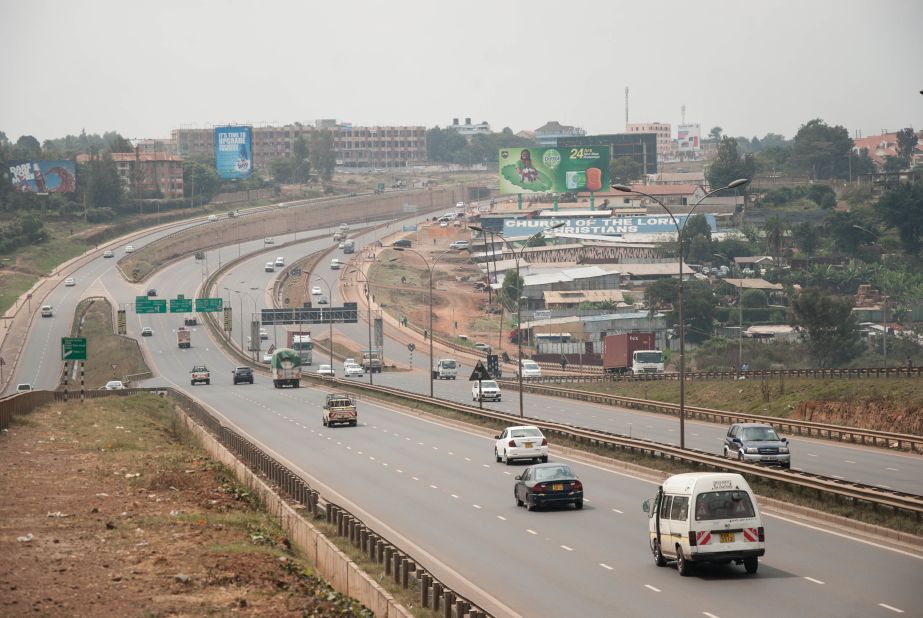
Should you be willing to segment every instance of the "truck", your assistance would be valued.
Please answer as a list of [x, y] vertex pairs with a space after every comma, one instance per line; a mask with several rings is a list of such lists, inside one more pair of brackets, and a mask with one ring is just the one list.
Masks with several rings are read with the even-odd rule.
[[649, 333], [626, 333], [606, 336], [603, 341], [603, 368], [606, 373], [615, 373], [622, 374], [630, 372], [636, 375], [658, 373], [664, 373], [664, 360], [662, 351], [655, 349], [655, 334]]
[[290, 348], [278, 348], [273, 353], [270, 362], [270, 367], [274, 388], [282, 388], [286, 386], [290, 386], [297, 389], [300, 385], [301, 373], [301, 359], [298, 352]]
[[344, 246], [343, 250], [344, 254], [351, 254], [355, 252], [355, 241], [352, 239], [348, 239], [344, 241]]
[[177, 330], [177, 340], [178, 348], [182, 349], [186, 349], [191, 347], [191, 332], [184, 327], [179, 327]]
[[437, 360], [432, 369], [432, 379], [447, 379], [456, 380], [459, 363], [454, 359], [443, 358]]
[[352, 426], [357, 426], [357, 414], [356, 399], [354, 395], [343, 393], [327, 393], [323, 411], [323, 426], [331, 426], [335, 424], [346, 424]]
[[333, 241], [335, 242], [339, 242], [344, 241], [347, 239], [347, 233], [342, 231], [339, 231], [334, 233], [333, 237]]
[[383, 360], [381, 350], [363, 350], [362, 353], [361, 365], [364, 371], [372, 373], [381, 373], [383, 365]]
[[191, 376], [191, 385], [195, 385], [199, 383], [210, 384], [210, 373], [205, 365], [195, 365], [190, 372]]
[[301, 359], [301, 366], [308, 366], [313, 364], [313, 344], [310, 331], [288, 331], [287, 335], [288, 339], [287, 347], [291, 348], [297, 352]]

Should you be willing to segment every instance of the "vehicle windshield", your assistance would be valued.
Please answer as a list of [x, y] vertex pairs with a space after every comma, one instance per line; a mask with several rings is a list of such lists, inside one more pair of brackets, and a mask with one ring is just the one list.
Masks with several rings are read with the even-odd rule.
[[535, 427], [524, 427], [511, 430], [510, 437], [513, 438], [536, 437], [543, 437], [543, 435], [539, 429]]
[[481, 382], [481, 387], [482, 389], [493, 388], [498, 388], [498, 386], [496, 382], [491, 380], [485, 380]]
[[696, 499], [695, 516], [696, 521], [739, 518], [751, 518], [755, 516], [753, 505], [748, 494], [742, 491], [734, 490], [701, 493]]
[[559, 465], [561, 466], [536, 468], [535, 471], [535, 481], [541, 481], [560, 479], [573, 478], [574, 476], [569, 466], [563, 465]]
[[663, 362], [663, 357], [662, 352], [658, 351], [651, 351], [647, 352], [637, 352], [635, 355], [636, 360], [641, 363], [659, 363]]
[[540, 369], [539, 365], [534, 361], [523, 361], [523, 368], [526, 369], [532, 370], [536, 370]]
[[742, 439], [748, 441], [779, 441], [780, 439], [772, 427], [749, 427], [742, 430]]
[[449, 361], [444, 360], [443, 362], [442, 360], [442, 367], [448, 369], [455, 369], [456, 367], [456, 362], [453, 360], [447, 360]]

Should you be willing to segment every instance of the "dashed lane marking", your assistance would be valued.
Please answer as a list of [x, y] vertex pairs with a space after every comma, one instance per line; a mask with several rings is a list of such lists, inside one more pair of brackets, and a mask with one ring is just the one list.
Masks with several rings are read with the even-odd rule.
[[480, 505], [474, 504], [472, 506], [477, 509], [482, 509], [482, 507]]
[[565, 545], [560, 545], [560, 548], [564, 549], [566, 551], [572, 552], [573, 550], [573, 548], [571, 548]]
[[896, 613], [904, 613], [904, 610], [882, 603], [877, 604], [884, 608], [892, 611]]
[[608, 565], [604, 563], [599, 563], [599, 567], [600, 566], [608, 570], [613, 570], [613, 567]]
[[527, 529], [527, 532], [533, 535], [537, 535], [537, 532], [530, 529]]
[[648, 584], [645, 584], [645, 587], [655, 592], [661, 592], [661, 590], [655, 587]]
[[501, 515], [497, 515], [497, 518], [503, 521], [505, 521], [507, 520], [506, 517], [505, 517]]
[[814, 578], [805, 576], [804, 579], [811, 582], [821, 585], [825, 585], [825, 582], [818, 580]]
[[621, 510], [613, 508], [612, 511], [619, 514], [625, 514]]

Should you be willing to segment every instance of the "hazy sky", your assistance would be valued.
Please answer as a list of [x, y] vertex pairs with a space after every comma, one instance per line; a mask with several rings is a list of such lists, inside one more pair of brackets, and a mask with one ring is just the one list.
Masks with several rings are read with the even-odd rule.
[[761, 136], [771, 131], [791, 138], [802, 124], [815, 117], [866, 135], [908, 126], [923, 129], [923, 3], [919, 0], [863, 0], [581, 1], [507, 0], [447, 2], [443, 0], [312, 1], [82, 0], [0, 0], [0, 51], [6, 71], [0, 102], [0, 128], [12, 141], [27, 133], [42, 140], [71, 133], [117, 130], [127, 138], [168, 137], [172, 128], [232, 123], [277, 124], [331, 118], [359, 125], [447, 125], [456, 117], [489, 122], [493, 129], [533, 130], [550, 120], [585, 128], [590, 134], [624, 130], [626, 86], [630, 88], [629, 119], [633, 122], [662, 121], [680, 124], [683, 103], [687, 122], [702, 124], [703, 134], [718, 124], [729, 135]]

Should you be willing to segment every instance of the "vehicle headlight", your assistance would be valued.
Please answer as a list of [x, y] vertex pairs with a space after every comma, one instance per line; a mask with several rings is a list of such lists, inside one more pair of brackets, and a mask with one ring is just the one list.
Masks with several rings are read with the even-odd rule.
[[789, 448], [787, 447], [780, 447], [779, 449], [779, 453], [786, 454], [790, 453], [789, 452]]
[[754, 447], [749, 447], [747, 448], [746, 449], [746, 453], [749, 454], [758, 454], [758, 448]]

